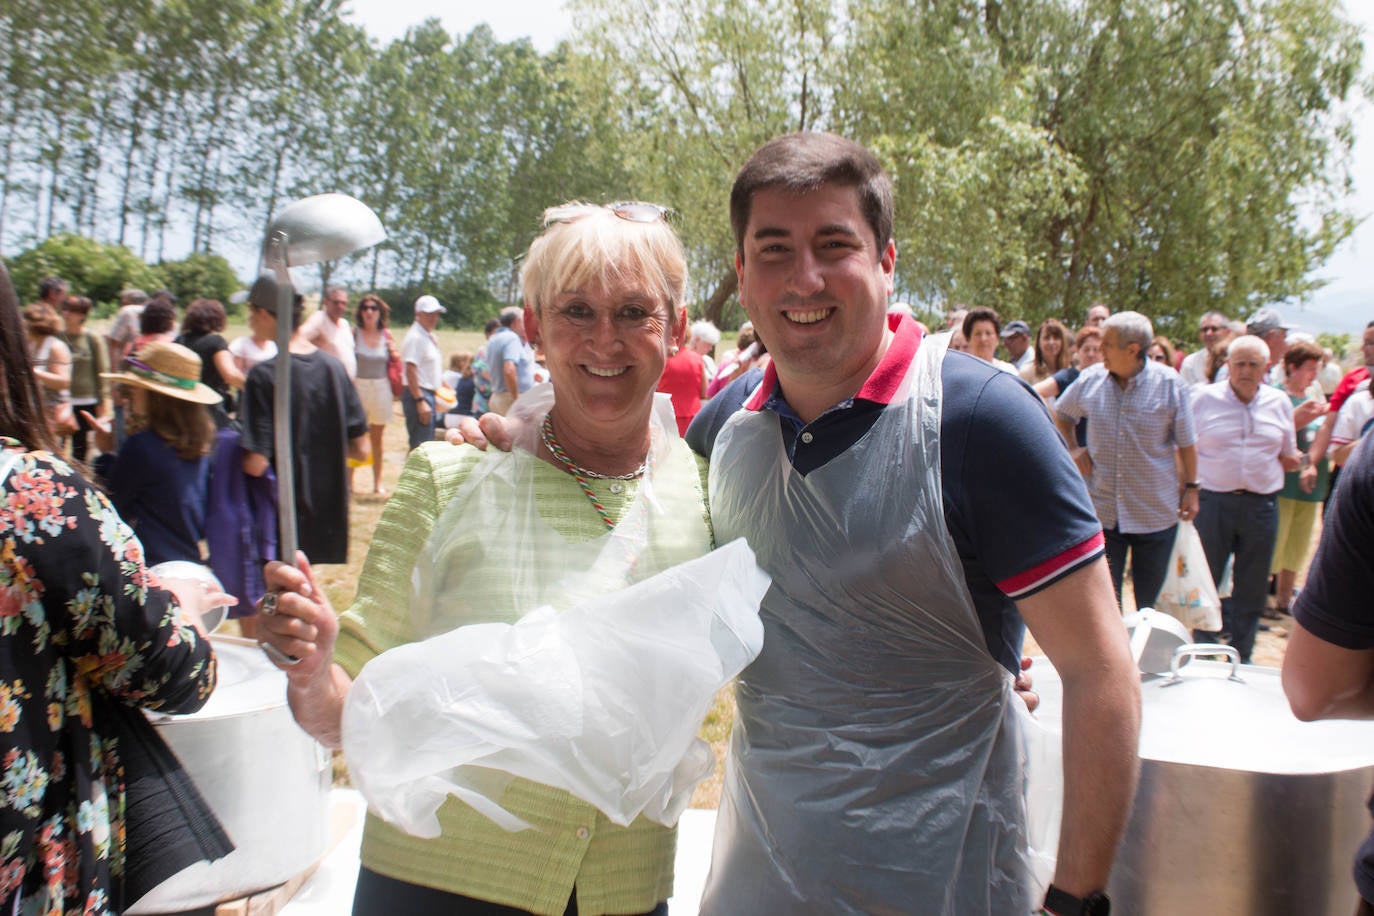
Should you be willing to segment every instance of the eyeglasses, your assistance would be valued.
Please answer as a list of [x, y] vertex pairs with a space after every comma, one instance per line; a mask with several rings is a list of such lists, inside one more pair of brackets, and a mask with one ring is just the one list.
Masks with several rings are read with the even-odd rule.
[[1204, 326], [1206, 325], [1200, 327], [1201, 334], [1221, 332], [1227, 328], [1224, 326]]

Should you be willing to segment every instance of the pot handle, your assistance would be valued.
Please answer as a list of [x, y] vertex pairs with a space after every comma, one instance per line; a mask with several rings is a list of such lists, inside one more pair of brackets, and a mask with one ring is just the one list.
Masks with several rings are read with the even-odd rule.
[[1159, 686], [1164, 687], [1173, 686], [1183, 681], [1180, 670], [1184, 659], [1205, 655], [1225, 655], [1231, 663], [1232, 668], [1228, 680], [1239, 683], [1246, 683], [1239, 675], [1241, 661], [1238, 651], [1232, 646], [1221, 644], [1194, 643], [1178, 647], [1173, 653], [1170, 664], [1170, 677]]

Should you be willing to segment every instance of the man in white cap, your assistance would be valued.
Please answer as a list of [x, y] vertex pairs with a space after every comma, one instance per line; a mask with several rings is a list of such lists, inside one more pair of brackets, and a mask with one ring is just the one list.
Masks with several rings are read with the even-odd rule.
[[447, 311], [433, 295], [422, 295], [414, 302], [415, 320], [402, 341], [401, 356], [405, 371], [405, 384], [401, 398], [407, 429], [410, 449], [435, 438], [435, 392], [442, 382], [443, 362], [438, 340], [434, 333], [441, 315]]

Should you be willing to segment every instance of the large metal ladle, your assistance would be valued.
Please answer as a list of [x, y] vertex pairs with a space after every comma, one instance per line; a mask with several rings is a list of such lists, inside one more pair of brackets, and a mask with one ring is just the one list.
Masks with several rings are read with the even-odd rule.
[[277, 290], [277, 314], [274, 408], [274, 446], [279, 508], [279, 559], [294, 565], [297, 548], [297, 523], [291, 438], [289, 345], [293, 330], [294, 291], [288, 268], [336, 259], [386, 240], [386, 233], [377, 215], [366, 204], [344, 193], [330, 193], [304, 198], [284, 206], [269, 223], [263, 249], [263, 264], [275, 273]]

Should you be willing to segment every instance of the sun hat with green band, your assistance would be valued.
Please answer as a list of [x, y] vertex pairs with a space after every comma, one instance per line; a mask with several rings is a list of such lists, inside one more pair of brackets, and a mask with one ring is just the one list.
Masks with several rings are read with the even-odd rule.
[[161, 341], [150, 341], [126, 360], [127, 370], [117, 373], [101, 373], [101, 377], [150, 390], [171, 397], [205, 405], [218, 404], [222, 399], [220, 395], [200, 381], [202, 365], [198, 355], [182, 345]]

